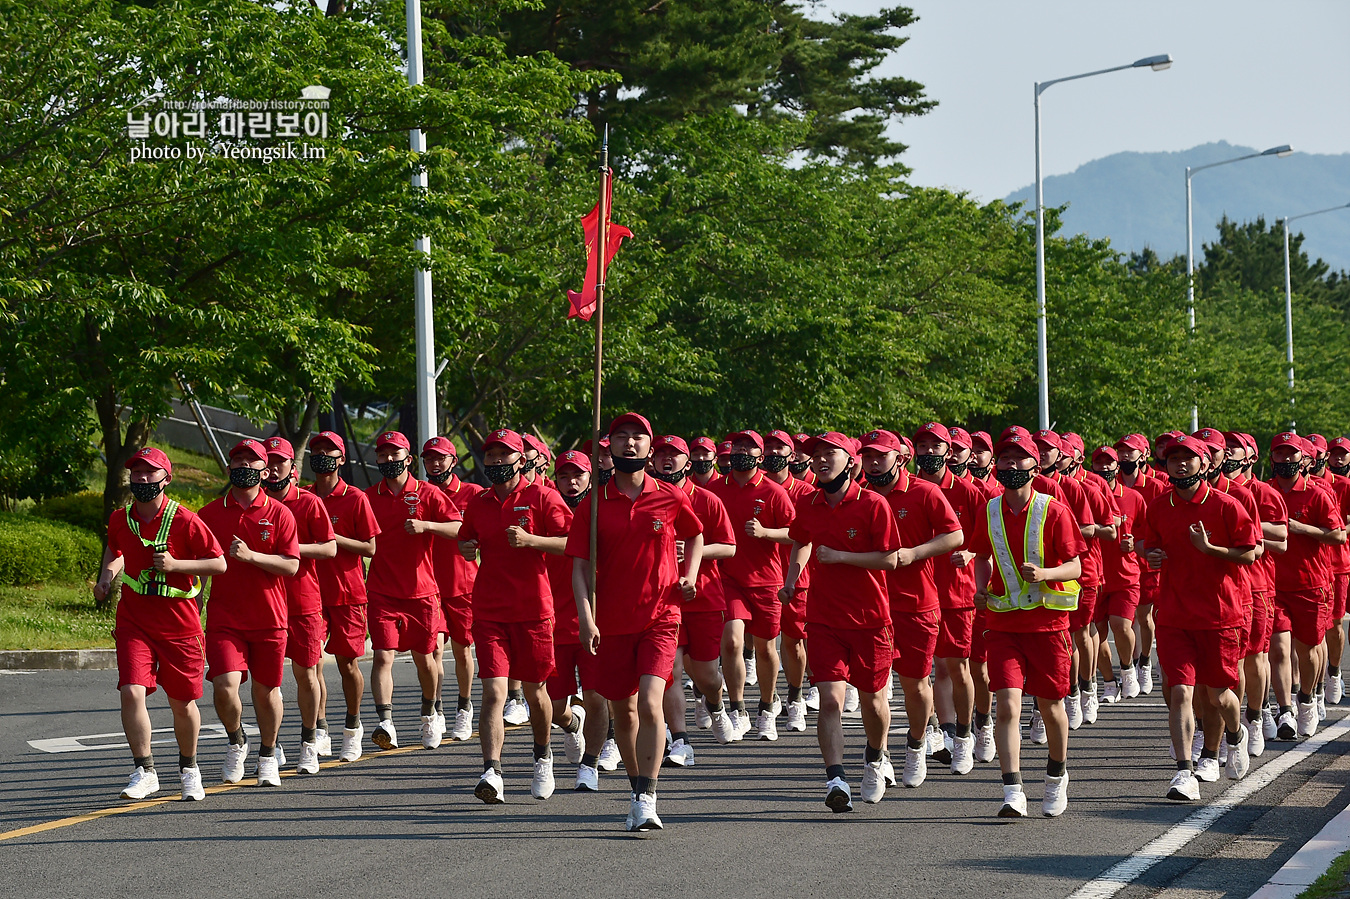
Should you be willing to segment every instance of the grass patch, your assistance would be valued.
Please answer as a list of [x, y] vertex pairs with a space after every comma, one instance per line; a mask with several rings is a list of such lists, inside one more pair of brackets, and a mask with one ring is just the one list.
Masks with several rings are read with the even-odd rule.
[[86, 584], [69, 584], [48, 583], [28, 586], [0, 586], [0, 650], [113, 648], [114, 607], [110, 603], [104, 611], [95, 609], [91, 588]]
[[1298, 899], [1345, 899], [1350, 896], [1350, 851], [1341, 855], [1331, 864], [1330, 868], [1299, 895]]

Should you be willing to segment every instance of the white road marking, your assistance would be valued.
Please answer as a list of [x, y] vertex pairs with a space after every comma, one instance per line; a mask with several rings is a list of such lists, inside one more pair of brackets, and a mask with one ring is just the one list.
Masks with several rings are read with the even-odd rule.
[[1330, 742], [1350, 731], [1350, 715], [1321, 730], [1314, 736], [1287, 750], [1235, 784], [1216, 799], [1144, 846], [1130, 857], [1117, 864], [1070, 895], [1069, 899], [1108, 899], [1126, 887], [1155, 865], [1173, 855], [1204, 832], [1226, 813], [1273, 782], [1280, 776]]
[[[122, 732], [32, 740], [27, 742], [31, 748], [48, 753], [64, 753], [90, 751], [125, 750], [129, 746]], [[226, 735], [222, 724], [202, 724], [198, 740], [224, 739]], [[176, 745], [172, 727], [154, 729], [151, 734], [170, 734], [167, 738], [152, 739], [151, 745]], [[255, 726], [244, 724], [245, 735], [254, 736], [260, 733]]]

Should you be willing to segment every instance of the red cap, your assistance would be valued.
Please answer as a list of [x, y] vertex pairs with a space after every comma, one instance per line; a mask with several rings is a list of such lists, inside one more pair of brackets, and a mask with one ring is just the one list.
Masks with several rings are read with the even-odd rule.
[[287, 440], [278, 436], [266, 438], [265, 443], [267, 450], [268, 456], [278, 456], [288, 459], [294, 459], [295, 455], [292, 444]]
[[1031, 442], [1033, 438], [1030, 432], [1023, 427], [1014, 425], [1007, 428], [1000, 434], [999, 443], [1013, 436], [1018, 436], [1024, 438], [1027, 442]]
[[172, 465], [166, 454], [160, 449], [153, 447], [144, 447], [127, 460], [124, 467], [129, 469], [139, 462], [144, 462], [164, 471], [168, 474], [172, 475]]
[[1036, 432], [1034, 436], [1035, 443], [1043, 444], [1056, 449], [1062, 453], [1067, 449], [1063, 440], [1055, 431], [1047, 429], [1043, 429]]
[[1223, 437], [1226, 447], [1235, 447], [1245, 449], [1247, 448], [1247, 442], [1245, 436], [1239, 432], [1223, 432]]
[[[593, 447], [593, 441], [589, 439], [582, 444], [581, 451], [588, 456], [591, 455]], [[607, 449], [611, 446], [608, 436], [600, 438], [599, 445], [601, 449]]]
[[803, 451], [814, 453], [815, 449], [822, 444], [839, 448], [852, 455], [856, 454], [858, 451], [853, 440], [842, 433], [831, 431], [816, 437], [809, 438]]
[[1168, 458], [1176, 451], [1185, 451], [1203, 459], [1207, 457], [1210, 451], [1210, 446], [1193, 437], [1182, 434], [1171, 439], [1166, 445], [1163, 451], [1163, 457]]
[[1204, 444], [1212, 450], [1223, 450], [1226, 444], [1225, 439], [1222, 433], [1211, 428], [1203, 428], [1198, 430], [1191, 435], [1193, 438]]
[[804, 447], [811, 438], [810, 435], [803, 432], [799, 432], [792, 435], [795, 447], [794, 448], [799, 452], [804, 452]]
[[1150, 452], [1151, 448], [1148, 440], [1144, 435], [1137, 433], [1132, 433], [1123, 437], [1114, 444], [1114, 448], [1118, 450], [1124, 448], [1138, 451], [1146, 455]]
[[991, 452], [993, 448], [993, 441], [989, 433], [982, 431], [971, 432], [971, 443], [972, 449], [982, 448]]
[[1094, 462], [1099, 458], [1107, 458], [1113, 461], [1119, 461], [1118, 455], [1114, 448], [1103, 445], [1094, 450], [1090, 459]]
[[1320, 434], [1312, 434], [1307, 438], [1315, 450], [1319, 453], [1328, 451], [1329, 447], [1326, 438]]
[[1066, 448], [1073, 452], [1080, 453], [1085, 452], [1085, 445], [1081, 437], [1076, 432], [1067, 432], [1060, 436]]
[[973, 450], [973, 444], [971, 435], [965, 429], [958, 427], [953, 427], [949, 429], [951, 447], [960, 447]]
[[266, 463], [267, 459], [267, 451], [262, 443], [251, 438], [244, 438], [235, 445], [230, 451], [229, 456], [232, 457], [240, 453], [245, 453], [253, 455], [257, 459]]
[[643, 433], [653, 437], [653, 432], [649, 422], [644, 416], [634, 412], [628, 412], [620, 415], [612, 421], [609, 428], [608, 435], [612, 435], [616, 429], [623, 425], [635, 425], [640, 427]]
[[878, 429], [862, 436], [859, 449], [869, 449], [884, 452], [894, 451], [899, 452], [903, 451], [903, 445], [895, 434], [888, 430]]
[[776, 440], [791, 449], [795, 449], [796, 445], [793, 436], [782, 430], [776, 429], [767, 433], [764, 437], [764, 441]]
[[913, 444], [908, 437], [902, 435], [898, 435], [900, 440], [909, 456], [913, 456], [915, 453]]
[[1271, 444], [1272, 451], [1279, 448], [1286, 447], [1292, 447], [1302, 452], [1305, 450], [1303, 438], [1292, 432], [1282, 432], [1274, 437]]
[[734, 442], [739, 439], [748, 440], [755, 444], [761, 451], [764, 449], [764, 438], [754, 430], [744, 430], [728, 434], [724, 439], [727, 442]]
[[1039, 458], [1039, 453], [1036, 448], [1034, 439], [1026, 429], [1014, 426], [1004, 430], [1003, 435], [994, 447], [993, 452], [996, 458], [1009, 450], [1017, 450], [1034, 459]]
[[555, 463], [555, 472], [565, 465], [570, 465], [584, 471], [590, 472], [592, 469], [591, 461], [589, 455], [585, 452], [573, 450], [569, 450], [559, 455]]
[[309, 444], [309, 449], [313, 452], [316, 448], [317, 444], [324, 442], [330, 444], [333, 449], [336, 449], [345, 453], [345, 442], [341, 436], [332, 431], [323, 431], [311, 437]]
[[457, 452], [453, 444], [447, 438], [440, 436], [433, 436], [426, 441], [423, 446], [421, 451], [421, 455], [435, 454], [445, 456], [451, 456], [458, 458]]
[[685, 455], [689, 455], [689, 447], [684, 439], [675, 435], [663, 435], [654, 438], [650, 449], [654, 453], [659, 449], [666, 447], [670, 447]]
[[936, 422], [929, 422], [918, 429], [914, 434], [913, 439], [915, 443], [924, 435], [932, 435], [950, 446], [952, 442], [952, 437], [948, 429], [940, 423]]
[[717, 453], [719, 458], [725, 457], [729, 457], [731, 453], [731, 443], [729, 440], [720, 442], [717, 447]]
[[523, 435], [523, 442], [526, 447], [536, 450], [546, 461], [553, 457], [546, 443], [533, 435], [527, 433]]
[[525, 449], [524, 441], [519, 433], [509, 429], [500, 429], [490, 433], [484, 442], [482, 448], [485, 452], [488, 447], [499, 444], [513, 451], [523, 453]]
[[1344, 437], [1343, 436], [1334, 438], [1329, 442], [1328, 449], [1341, 449], [1350, 451], [1350, 438]]
[[411, 451], [411, 445], [407, 436], [400, 432], [396, 431], [387, 431], [380, 434], [376, 441], [376, 448], [377, 452], [382, 448], [386, 446], [400, 447]]
[[710, 437], [704, 436], [699, 436], [693, 442], [693, 447], [697, 447], [717, 453], [717, 445]]

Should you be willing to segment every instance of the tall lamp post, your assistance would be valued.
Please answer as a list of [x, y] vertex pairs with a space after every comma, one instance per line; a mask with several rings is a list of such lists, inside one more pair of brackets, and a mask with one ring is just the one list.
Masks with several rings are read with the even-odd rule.
[[[432, 282], [430, 269], [419, 267], [414, 273], [415, 308], [414, 313], [416, 387], [417, 451], [439, 428], [435, 384], [438, 372], [434, 368], [434, 334], [432, 308]], [[420, 0], [406, 0], [408, 82], [413, 88], [423, 83], [422, 34], [420, 19]], [[410, 150], [418, 155], [426, 153], [426, 139], [419, 127], [410, 130]], [[428, 189], [427, 171], [420, 164], [412, 175], [412, 186], [423, 193]], [[430, 254], [430, 236], [423, 235], [415, 238], [414, 247], [419, 254]]]
[[[1262, 157], [1274, 156], [1283, 158], [1293, 153], [1292, 148], [1286, 144], [1255, 153], [1249, 154], [1195, 167], [1187, 166], [1185, 172], [1186, 199], [1187, 258], [1188, 294], [1187, 309], [1189, 334], [1193, 337], [1195, 331], [1194, 286], [1193, 274], [1194, 266], [1193, 248], [1192, 193], [1191, 180], [1194, 174], [1207, 169], [1246, 160]], [[1193, 401], [1191, 416], [1191, 430], [1192, 434], [1199, 429], [1198, 414], [1198, 402]]]
[[1290, 234], [1289, 223], [1294, 220], [1350, 208], [1350, 203], [1293, 216], [1287, 216], [1282, 219], [1286, 310], [1286, 328], [1289, 398], [1291, 406], [1290, 431], [1295, 429], [1294, 362], [1290, 249]]
[[1048, 429], [1051, 425], [1049, 410], [1044, 248], [1043, 198], [1041, 139], [1041, 94], [1051, 86], [1060, 83], [1128, 69], [1143, 68], [1159, 71], [1169, 68], [1173, 61], [1169, 53], [1140, 59], [1132, 63], [1034, 84], [1035, 119], [1036, 229], [1036, 273], [1039, 405], [1040, 429]]

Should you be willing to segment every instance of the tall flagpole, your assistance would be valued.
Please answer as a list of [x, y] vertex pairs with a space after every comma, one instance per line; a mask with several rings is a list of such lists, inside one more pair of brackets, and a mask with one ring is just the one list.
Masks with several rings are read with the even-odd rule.
[[608, 125], [606, 125], [602, 141], [600, 166], [599, 219], [597, 233], [597, 276], [595, 321], [595, 354], [594, 361], [592, 463], [592, 486], [590, 507], [589, 540], [590, 552], [589, 563], [591, 612], [594, 619], [596, 611], [597, 585], [599, 486], [597, 482], [600, 469], [601, 409], [603, 348], [604, 296], [607, 271], [606, 256], [610, 211], [608, 207], [610, 174], [608, 163]]

